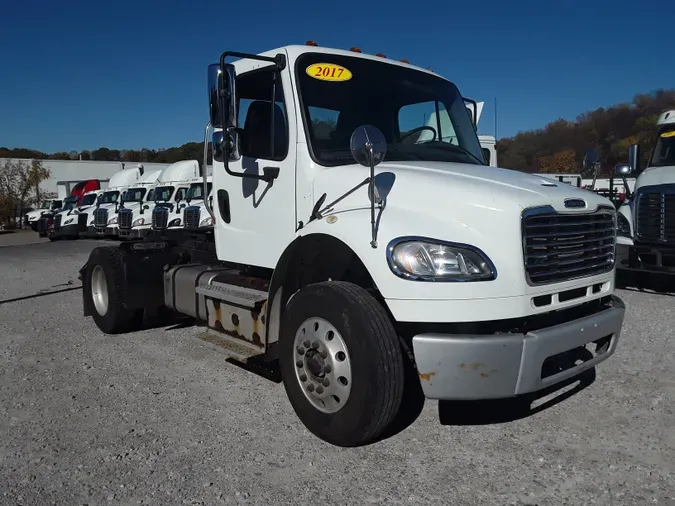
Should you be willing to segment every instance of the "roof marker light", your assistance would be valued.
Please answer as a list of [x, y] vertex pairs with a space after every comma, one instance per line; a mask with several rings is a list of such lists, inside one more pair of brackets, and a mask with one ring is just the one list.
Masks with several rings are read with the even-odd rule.
[[376, 56], [383, 58], [387, 58], [385, 57], [387, 56], [382, 53], [377, 53]]
[[398, 61], [408, 64], [410, 64], [410, 61], [406, 59], [402, 59]]
[[361, 49], [357, 47], [353, 47], [349, 49], [351, 50], [349, 51], [353, 52], [362, 53]]
[[311, 40], [308, 40], [305, 44], [305, 45], [310, 46], [318, 46], [318, 45], [315, 41]]

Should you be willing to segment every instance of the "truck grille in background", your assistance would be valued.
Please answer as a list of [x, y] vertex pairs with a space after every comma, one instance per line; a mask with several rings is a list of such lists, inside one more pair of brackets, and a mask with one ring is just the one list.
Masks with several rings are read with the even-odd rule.
[[129, 229], [132, 227], [133, 211], [129, 209], [121, 209], [118, 213], [118, 224], [120, 229]]
[[199, 227], [200, 219], [200, 208], [197, 206], [190, 206], [185, 209], [184, 214], [185, 219], [184, 228], [195, 229]]
[[675, 187], [668, 192], [648, 191], [642, 192], [637, 196], [636, 207], [636, 236], [641, 240], [646, 242], [667, 243], [675, 243]]
[[50, 216], [41, 216], [38, 220], [38, 232], [43, 233], [47, 232], [49, 219], [52, 217]]
[[561, 282], [567, 280], [601, 274], [612, 270], [615, 262], [616, 222], [614, 209], [605, 208], [592, 214], [558, 214], [552, 208], [527, 210], [522, 217], [523, 244], [525, 268], [527, 280], [530, 285], [537, 285]]
[[60, 228], [61, 226], [63, 215], [61, 214], [57, 214], [54, 218], [54, 229], [56, 230]]
[[102, 209], [98, 208], [100, 209], [95, 210], [93, 214], [94, 214], [94, 225], [97, 227], [106, 227], [108, 220], [108, 209]]
[[152, 214], [152, 228], [157, 229], [163, 229], [167, 228], [168, 223], [169, 211], [166, 207], [154, 207]]

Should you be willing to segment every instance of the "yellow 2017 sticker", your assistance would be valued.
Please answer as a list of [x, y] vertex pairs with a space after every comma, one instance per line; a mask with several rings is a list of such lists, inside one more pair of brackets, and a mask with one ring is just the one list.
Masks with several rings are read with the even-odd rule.
[[316, 63], [306, 67], [306, 72], [310, 77], [321, 80], [326, 81], [341, 82], [350, 80], [352, 77], [352, 72], [340, 65], [329, 63]]
[[675, 130], [673, 130], [671, 131], [663, 132], [660, 137], [662, 138], [666, 138], [675, 137]]

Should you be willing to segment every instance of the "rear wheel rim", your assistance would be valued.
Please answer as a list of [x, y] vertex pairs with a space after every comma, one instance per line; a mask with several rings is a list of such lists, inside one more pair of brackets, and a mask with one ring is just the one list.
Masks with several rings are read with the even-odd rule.
[[342, 409], [348, 400], [352, 384], [352, 374], [350, 357], [346, 344], [338, 331], [331, 323], [324, 319], [315, 317], [305, 320], [299, 327], [295, 336], [293, 353], [295, 374], [299, 385], [305, 396], [314, 408], [324, 413], [332, 414]]
[[108, 307], [108, 293], [106, 276], [101, 266], [97, 264], [92, 271], [91, 280], [91, 286], [92, 300], [96, 310], [102, 317], [107, 313]]

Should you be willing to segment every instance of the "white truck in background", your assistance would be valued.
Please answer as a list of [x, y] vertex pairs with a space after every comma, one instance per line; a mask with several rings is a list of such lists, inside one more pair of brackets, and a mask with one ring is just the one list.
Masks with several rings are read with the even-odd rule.
[[182, 227], [188, 230], [203, 230], [212, 229], [213, 225], [213, 219], [208, 210], [207, 204], [203, 196], [208, 196], [209, 202], [209, 207], [213, 207], [212, 184], [212, 175], [206, 176], [206, 192], [205, 194], [204, 182], [198, 178], [192, 179], [186, 197], [187, 206], [183, 210]]
[[131, 223], [125, 218], [125, 228], [124, 237], [136, 238], [143, 237], [153, 229], [162, 230], [169, 228], [180, 228], [182, 220], [182, 211], [186, 207], [185, 196], [190, 185], [189, 181], [200, 175], [199, 163], [195, 160], [182, 160], [174, 163], [163, 169], [157, 180], [154, 192], [153, 202], [148, 204], [146, 211], [147, 217], [144, 218], [143, 223]]
[[99, 197], [106, 191], [102, 189], [88, 191], [83, 195], [75, 207], [57, 213], [54, 217], [53, 231], [49, 239], [78, 239], [80, 236], [80, 232], [84, 230], [86, 226], [86, 212], [94, 209]]
[[617, 269], [623, 281], [632, 286], [648, 286], [664, 291], [675, 292], [675, 109], [661, 113], [656, 124], [658, 136], [646, 167], [639, 167], [639, 146], [635, 144], [629, 147], [629, 163], [619, 164], [614, 168], [614, 174], [624, 180], [624, 186], [628, 187], [626, 180], [628, 175], [636, 176], [634, 189], [618, 210]]
[[44, 200], [39, 203], [37, 208], [25, 214], [25, 225], [30, 226], [33, 231], [38, 232], [38, 222], [41, 216], [47, 213], [52, 213], [58, 211], [63, 205], [63, 199], [55, 199], [51, 200]]
[[155, 193], [155, 187], [163, 170], [155, 170], [144, 174], [139, 181], [129, 186], [123, 194], [118, 211], [117, 220], [113, 220], [111, 223], [118, 226], [119, 230], [118, 234], [120, 239], [127, 239], [131, 237], [130, 233], [132, 225], [142, 225], [147, 222], [149, 223], [151, 218], [151, 209], [154, 205]]
[[[260, 54], [225, 52], [208, 71], [210, 121], [205, 130], [205, 150], [211, 137], [213, 153], [213, 205], [204, 200], [215, 225], [210, 231], [170, 230], [116, 246], [95, 248], [80, 271], [83, 287], [83, 310], [105, 334], [132, 332], [141, 328], [144, 315], [165, 308], [195, 319], [206, 327], [199, 342], [241, 361], [277, 365], [292, 408], [308, 430], [325, 441], [340, 446], [360, 446], [382, 438], [409, 406], [408, 379], [417, 383], [426, 398], [474, 400], [512, 397], [538, 391], [575, 377], [611, 356], [617, 347], [626, 308], [614, 294], [616, 210], [602, 197], [555, 181], [487, 165], [464, 98], [452, 82], [423, 68], [377, 56], [311, 45], [286, 46]], [[411, 131], [430, 129], [419, 110], [447, 110], [458, 143], [443, 141], [410, 142]], [[202, 171], [205, 195], [208, 191], [206, 170]]]
[[132, 168], [124, 169], [113, 174], [110, 178], [107, 190], [101, 196], [93, 210], [88, 210], [86, 230], [80, 234], [85, 237], [117, 237], [117, 226], [115, 225], [117, 218], [117, 213], [123, 192], [130, 186], [138, 181], [144, 175], [144, 169], [142, 165]]

